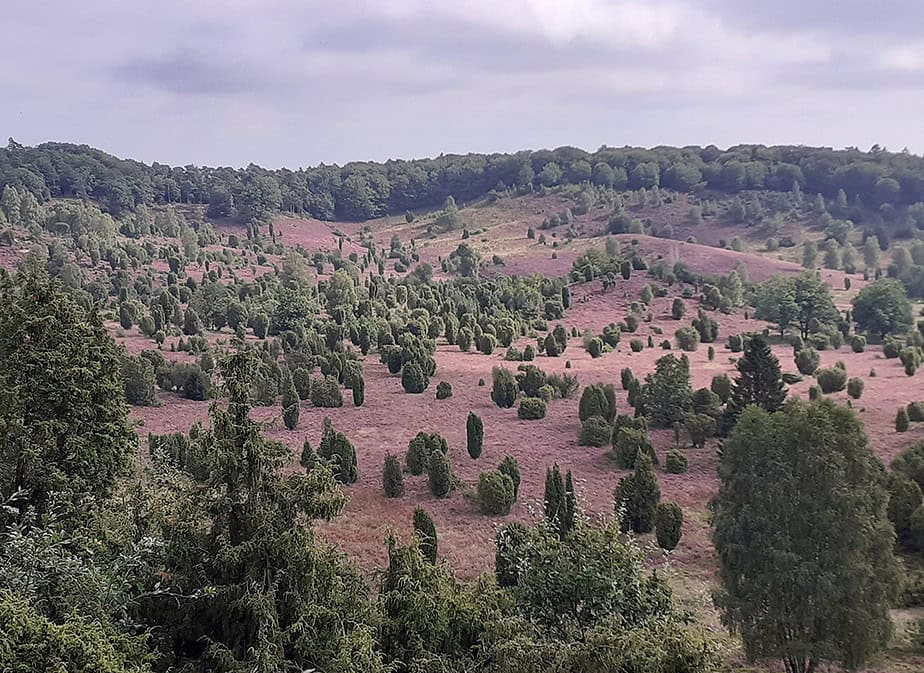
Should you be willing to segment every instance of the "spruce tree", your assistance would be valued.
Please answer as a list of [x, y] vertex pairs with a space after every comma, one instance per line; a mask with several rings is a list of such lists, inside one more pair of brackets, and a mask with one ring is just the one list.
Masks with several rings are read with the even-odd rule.
[[786, 393], [782, 378], [779, 362], [764, 339], [756, 335], [749, 340], [742, 356], [736, 364], [738, 375], [734, 381], [730, 398], [722, 424], [723, 434], [727, 434], [734, 425], [743, 409], [750, 405], [756, 405], [772, 413], [780, 409], [785, 401]]
[[290, 370], [285, 366], [282, 371], [282, 381], [281, 385], [283, 418], [285, 426], [288, 430], [294, 430], [298, 424], [300, 413], [300, 399], [296, 390]]
[[467, 449], [469, 454], [473, 459], [477, 459], [481, 455], [483, 448], [483, 420], [471, 410], [468, 415], [466, 424], [467, 444]]
[[656, 360], [656, 371], [646, 376], [645, 383], [641, 390], [641, 400], [635, 400], [641, 403], [641, 411], [655, 427], [672, 427], [675, 422], [681, 421], [692, 405], [692, 390], [690, 382], [689, 362], [685, 355], [678, 358], [671, 354]]
[[414, 512], [413, 517], [413, 526], [415, 534], [419, 541], [421, 552], [425, 558], [432, 564], [436, 563], [438, 555], [438, 537], [435, 525], [431, 517], [424, 509], [417, 507]]

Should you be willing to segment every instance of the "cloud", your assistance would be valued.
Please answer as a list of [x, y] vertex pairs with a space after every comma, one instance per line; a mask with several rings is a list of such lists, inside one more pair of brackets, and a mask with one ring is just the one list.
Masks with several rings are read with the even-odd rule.
[[51, 139], [87, 142], [122, 155], [170, 163], [295, 165], [471, 151], [498, 151], [568, 144], [583, 146], [771, 142], [868, 146], [875, 143], [924, 151], [924, 137], [912, 113], [924, 103], [924, 46], [918, 32], [924, 12], [917, 0], [799, 0], [568, 0], [468, 0], [460, 3], [413, 0], [214, 0], [113, 3], [109, 0], [12, 0], [4, 8], [8, 30], [0, 47], [4, 62], [15, 64], [0, 71], [0, 86], [6, 95], [0, 125], [22, 143]]

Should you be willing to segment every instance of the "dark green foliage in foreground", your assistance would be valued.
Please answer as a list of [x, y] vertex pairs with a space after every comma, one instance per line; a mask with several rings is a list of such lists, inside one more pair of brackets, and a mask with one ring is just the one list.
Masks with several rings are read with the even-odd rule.
[[869, 447], [861, 423], [854, 412], [827, 400], [810, 403], [790, 402], [774, 415], [759, 407], [745, 408], [723, 448], [719, 470], [721, 488], [713, 503], [715, 518], [714, 542], [719, 555], [722, 589], [717, 599], [726, 623], [741, 635], [749, 658], [782, 660], [794, 673], [810, 671], [827, 660], [851, 669], [859, 667], [888, 642], [892, 630], [888, 610], [896, 594], [899, 570], [892, 553], [894, 534], [886, 515], [888, 498], [882, 470]]
[[47, 512], [52, 492], [62, 506], [76, 503], [84, 493], [100, 498], [109, 493], [136, 448], [136, 438], [128, 424], [119, 354], [98, 313], [80, 306], [43, 272], [29, 270], [13, 278], [0, 271], [0, 500], [12, 507], [0, 515], [0, 523], [11, 516], [16, 518], [32, 507], [40, 518]]

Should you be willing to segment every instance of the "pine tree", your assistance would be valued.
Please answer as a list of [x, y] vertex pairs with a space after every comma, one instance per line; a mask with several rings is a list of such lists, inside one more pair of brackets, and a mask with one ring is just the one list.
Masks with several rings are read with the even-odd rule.
[[723, 434], [727, 434], [734, 425], [743, 409], [749, 405], [757, 405], [772, 413], [781, 408], [786, 398], [786, 391], [783, 383], [779, 362], [764, 339], [756, 335], [750, 338], [743, 354], [736, 364], [738, 375], [734, 381], [730, 398], [722, 424]]
[[481, 455], [483, 448], [483, 420], [471, 410], [468, 415], [466, 424], [467, 442], [467, 449], [469, 454], [473, 459], [477, 459]]
[[631, 530], [637, 533], [650, 533], [654, 526], [654, 519], [657, 505], [660, 499], [660, 490], [657, 479], [650, 460], [643, 455], [637, 459], [634, 473], [622, 478], [614, 493], [615, 506], [617, 513], [621, 512], [623, 529], [627, 531]]
[[283, 418], [285, 426], [288, 430], [294, 430], [298, 424], [300, 413], [300, 399], [296, 390], [290, 370], [286, 366], [282, 370], [282, 381], [281, 385]]
[[656, 369], [654, 373], [647, 375], [641, 391], [641, 413], [646, 416], [655, 427], [672, 427], [675, 422], [681, 421], [692, 405], [692, 390], [690, 382], [689, 361], [685, 356], [678, 358], [672, 355], [666, 355], [656, 361]]
[[432, 564], [436, 563], [438, 555], [438, 537], [435, 525], [429, 514], [418, 506], [413, 513], [413, 526], [415, 534], [418, 538], [421, 551], [424, 557]]

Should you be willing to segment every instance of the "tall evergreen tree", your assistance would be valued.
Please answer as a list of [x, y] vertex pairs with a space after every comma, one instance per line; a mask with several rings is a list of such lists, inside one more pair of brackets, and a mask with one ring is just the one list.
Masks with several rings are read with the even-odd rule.
[[713, 538], [719, 557], [722, 590], [716, 598], [726, 624], [741, 635], [749, 659], [781, 659], [788, 673], [810, 673], [829, 660], [853, 671], [888, 642], [891, 632], [889, 610], [897, 588], [899, 570], [893, 555], [894, 531], [887, 517], [888, 494], [881, 466], [870, 449], [860, 420], [853, 411], [825, 399], [813, 403], [791, 402], [774, 414], [754, 405], [744, 410], [724, 444], [719, 469], [720, 489], [712, 504], [715, 528]]
[[473, 459], [477, 459], [481, 455], [483, 448], [483, 422], [481, 418], [471, 410], [468, 415], [466, 424], [467, 446], [468, 453]]
[[0, 500], [11, 506], [0, 514], [0, 520], [32, 508], [40, 520], [46, 512], [53, 492], [61, 507], [78, 508], [83, 497], [105, 498], [136, 448], [137, 438], [128, 423], [119, 354], [97, 311], [80, 305], [42, 270], [29, 268], [12, 277], [0, 270]]
[[565, 495], [564, 484], [559, 466], [556, 464], [551, 468], [547, 468], [545, 483], [544, 500], [544, 513], [546, 520], [557, 527], [564, 514]]
[[779, 361], [772, 353], [770, 347], [762, 337], [756, 335], [751, 337], [742, 356], [737, 362], [738, 375], [734, 381], [731, 394], [722, 423], [723, 434], [727, 434], [734, 425], [742, 411], [749, 405], [756, 405], [772, 413], [783, 407], [787, 394], [782, 378]]
[[637, 533], [647, 533], [652, 531], [657, 506], [660, 499], [660, 490], [657, 478], [650, 459], [642, 453], [636, 461], [634, 473], [621, 478], [619, 483], [614, 493], [614, 503], [617, 513], [622, 513], [622, 526], [625, 531], [631, 530]]
[[285, 426], [288, 430], [294, 430], [297, 426], [300, 414], [300, 399], [294, 384], [292, 375], [288, 367], [282, 368], [282, 380], [281, 385], [283, 418]]

